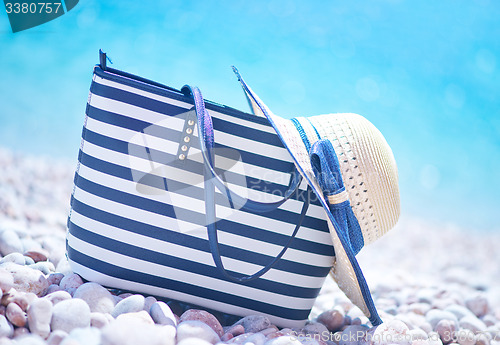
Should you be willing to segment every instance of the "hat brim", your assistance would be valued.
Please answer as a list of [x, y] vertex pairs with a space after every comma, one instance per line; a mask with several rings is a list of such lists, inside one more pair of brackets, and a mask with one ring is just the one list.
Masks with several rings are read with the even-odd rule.
[[284, 119], [273, 114], [269, 109], [251, 89], [244, 81], [238, 71], [234, 67], [233, 69], [246, 93], [255, 114], [263, 115], [267, 118], [285, 147], [292, 157], [299, 172], [306, 180], [317, 196], [327, 215], [327, 221], [335, 253], [335, 259], [331, 271], [331, 275], [339, 287], [354, 304], [360, 308], [374, 326], [381, 324], [382, 322], [377, 312], [368, 286], [354, 253], [349, 244], [347, 230], [342, 228], [337, 222], [330, 211], [328, 203], [325, 199], [322, 191], [315, 179], [310, 162], [309, 154], [299, 134], [291, 120]]

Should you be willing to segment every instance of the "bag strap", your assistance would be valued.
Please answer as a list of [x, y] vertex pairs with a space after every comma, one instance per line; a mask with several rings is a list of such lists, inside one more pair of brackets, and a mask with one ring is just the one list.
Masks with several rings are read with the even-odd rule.
[[216, 171], [214, 165], [214, 141], [213, 126], [211, 116], [205, 108], [203, 98], [200, 91], [197, 87], [193, 87], [186, 85], [180, 90], [186, 95], [190, 95], [194, 98], [195, 109], [198, 119], [198, 128], [200, 143], [200, 148], [205, 164], [205, 168], [209, 170], [210, 180], [228, 199], [231, 202], [240, 209], [247, 211], [260, 213], [272, 211], [276, 209], [291, 197], [297, 191], [302, 180], [302, 176], [295, 168], [291, 175], [290, 184], [280, 200], [273, 202], [265, 203], [245, 198], [236, 193], [229, 188]]
[[244, 275], [236, 276], [229, 273], [223, 265], [217, 233], [216, 218], [215, 186], [228, 197], [229, 201], [240, 205], [244, 210], [261, 212], [265, 210], [269, 211], [275, 209], [289, 198], [297, 189], [301, 181], [301, 176], [296, 170], [291, 179], [291, 182], [284, 198], [278, 202], [268, 203], [263, 203], [250, 200], [242, 201], [244, 198], [231, 191], [224, 183], [215, 171], [214, 166], [214, 152], [213, 154], [214, 143], [213, 126], [211, 116], [205, 108], [203, 99], [200, 90], [196, 87], [191, 87], [186, 85], [182, 88], [183, 94], [188, 92], [193, 96], [198, 122], [200, 146], [204, 159], [204, 182], [205, 204], [207, 227], [210, 249], [216, 266], [227, 280], [238, 283], [248, 282], [257, 279], [273, 268], [282, 257], [290, 246], [302, 224], [309, 207], [310, 193], [313, 191], [308, 187], [306, 197], [300, 214], [294, 230], [278, 255], [274, 258], [264, 267], [257, 272], [251, 275]]

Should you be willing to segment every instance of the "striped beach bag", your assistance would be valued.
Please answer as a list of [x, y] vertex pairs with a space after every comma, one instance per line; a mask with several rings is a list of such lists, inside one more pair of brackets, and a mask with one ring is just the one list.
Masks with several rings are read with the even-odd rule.
[[304, 325], [320, 289], [333, 264], [334, 253], [324, 210], [307, 183], [297, 171], [291, 156], [266, 118], [204, 100], [197, 88], [187, 87], [177, 90], [106, 66], [106, 57], [101, 52], [101, 63], [95, 67], [87, 105], [68, 222], [67, 251], [71, 269], [87, 280], [97, 282], [107, 287], [139, 292], [184, 302], [230, 314], [242, 316], [256, 314], [266, 315], [276, 325], [291, 327]]

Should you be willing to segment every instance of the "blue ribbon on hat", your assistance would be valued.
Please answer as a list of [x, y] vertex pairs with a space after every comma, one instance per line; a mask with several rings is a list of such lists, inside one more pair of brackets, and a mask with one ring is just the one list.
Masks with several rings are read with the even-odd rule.
[[312, 144], [309, 150], [311, 165], [317, 181], [321, 188], [329, 204], [330, 211], [348, 240], [350, 246], [355, 256], [365, 244], [359, 223], [353, 212], [344, 186], [339, 163], [333, 147], [330, 141], [325, 139], [321, 139]]

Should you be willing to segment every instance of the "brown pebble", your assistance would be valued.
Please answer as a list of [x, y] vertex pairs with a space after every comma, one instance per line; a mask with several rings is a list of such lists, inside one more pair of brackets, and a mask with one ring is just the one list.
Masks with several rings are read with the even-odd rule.
[[456, 327], [454, 322], [449, 320], [443, 319], [438, 322], [434, 330], [438, 333], [441, 340], [445, 345], [450, 343], [453, 341], [456, 331]]
[[228, 341], [234, 337], [234, 335], [230, 333], [226, 333], [221, 337], [221, 341], [226, 342], [224, 341]]
[[215, 316], [208, 312], [203, 310], [195, 309], [189, 309], [182, 314], [180, 318], [180, 322], [191, 320], [197, 320], [203, 322], [212, 328], [220, 338], [224, 333], [222, 326]]
[[241, 325], [235, 325], [230, 327], [229, 327], [226, 332], [226, 334], [229, 333], [233, 335], [233, 336], [237, 336], [241, 334], [245, 333], [245, 330], [243, 326]]
[[73, 292], [81, 285], [83, 284], [83, 281], [81, 277], [77, 274], [72, 273], [72, 274], [65, 275], [61, 280], [59, 286], [60, 284], [61, 289], [65, 290], [69, 292], [68, 290], [73, 289]]
[[39, 250], [31, 250], [24, 253], [24, 257], [25, 256], [32, 258], [34, 262], [47, 261], [48, 259], [49, 253], [46, 251], [42, 249], [37, 249]]
[[267, 336], [269, 334], [274, 333], [278, 331], [278, 328], [275, 326], [273, 325], [270, 327], [260, 331], [259, 333], [261, 333], [265, 336]]
[[317, 321], [325, 325], [330, 332], [335, 332], [341, 330], [344, 325], [344, 313], [338, 310], [334, 309], [332, 310], [326, 311], [319, 315]]
[[24, 327], [26, 324], [27, 320], [27, 316], [25, 312], [23, 311], [19, 305], [13, 302], [12, 302], [8, 304], [8, 305], [5, 312], [5, 315], [10, 322], [15, 326], [20, 327]]

